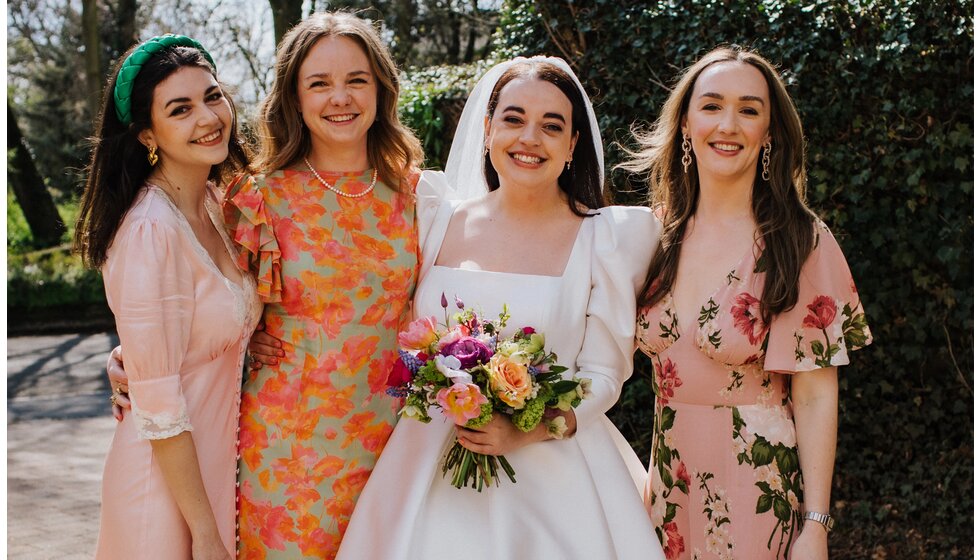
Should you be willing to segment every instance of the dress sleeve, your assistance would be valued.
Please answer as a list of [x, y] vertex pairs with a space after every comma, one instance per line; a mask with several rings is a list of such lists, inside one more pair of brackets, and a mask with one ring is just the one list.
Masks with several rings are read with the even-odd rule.
[[849, 364], [848, 352], [859, 349], [871, 343], [872, 338], [858, 294], [846, 260], [833, 235], [824, 224], [818, 223], [816, 229], [816, 247], [805, 262], [800, 274], [798, 302], [795, 306], [773, 318], [766, 349], [765, 370], [783, 373], [793, 373]]
[[253, 273], [256, 278], [258, 295], [264, 303], [273, 303], [281, 301], [282, 286], [281, 267], [281, 253], [265, 202], [259, 178], [248, 175], [241, 175], [231, 182], [227, 188], [223, 203], [224, 220], [230, 236], [238, 250], [238, 263], [240, 267]]
[[609, 207], [600, 209], [598, 216], [586, 219], [595, 220], [595, 229], [590, 297], [587, 308], [586, 327], [583, 346], [576, 360], [578, 371], [577, 376], [592, 379], [591, 394], [574, 409], [577, 425], [584, 426], [596, 421], [618, 401], [624, 383], [632, 373], [637, 295], [645, 280], [654, 249], [661, 232], [660, 223], [648, 208], [630, 207]]
[[173, 225], [150, 219], [143, 219], [132, 224], [118, 233], [103, 270], [108, 299], [113, 305], [118, 335], [125, 352], [125, 364], [133, 415], [138, 435], [142, 439], [164, 439], [192, 430], [182, 389], [179, 371], [189, 344], [194, 307], [194, 279], [179, 232]]
[[[443, 201], [452, 200], [453, 190], [444, 172], [427, 170], [421, 172], [416, 189], [416, 212], [418, 228], [419, 247], [422, 252], [422, 258], [426, 258], [432, 251], [426, 251], [429, 247], [428, 240]], [[433, 259], [437, 255], [431, 255]]]

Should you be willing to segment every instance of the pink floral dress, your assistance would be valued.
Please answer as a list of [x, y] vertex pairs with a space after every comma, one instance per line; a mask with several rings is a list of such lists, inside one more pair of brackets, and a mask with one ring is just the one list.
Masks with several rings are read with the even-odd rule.
[[[242, 390], [239, 477], [239, 559], [334, 558], [357, 499], [391, 433], [396, 419], [396, 404], [384, 391], [388, 372], [397, 355], [397, 332], [409, 318], [418, 265], [414, 196], [378, 183], [371, 193], [361, 198], [344, 198], [328, 190], [308, 172], [283, 170], [243, 179], [230, 185], [226, 195], [225, 216], [242, 251], [241, 261], [257, 274], [258, 293], [266, 303], [264, 317], [267, 332], [283, 341], [285, 354], [278, 364], [247, 373]], [[370, 186], [372, 174], [369, 170], [355, 173], [320, 173], [326, 181], [347, 192], [363, 192]], [[408, 191], [417, 181], [417, 172], [406, 178]]]
[[655, 380], [656, 406], [652, 452], [645, 499], [668, 559], [787, 559], [790, 543], [802, 526], [803, 488], [789, 388], [791, 373], [849, 364], [848, 352], [870, 344], [871, 336], [847, 263], [832, 234], [823, 223], [816, 224], [817, 244], [801, 270], [798, 303], [790, 310], [777, 315], [769, 326], [761, 321], [759, 303], [766, 274], [756, 271], [758, 250], [748, 252], [703, 305], [693, 323], [679, 326], [671, 295], [638, 313], [637, 338], [640, 349], [652, 358]]

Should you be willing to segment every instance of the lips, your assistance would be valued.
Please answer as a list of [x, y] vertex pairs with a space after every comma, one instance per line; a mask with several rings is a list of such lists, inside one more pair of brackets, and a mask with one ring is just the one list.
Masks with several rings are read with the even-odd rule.
[[725, 142], [714, 142], [708, 144], [715, 149], [724, 152], [736, 152], [742, 149], [742, 146], [738, 144]]
[[329, 122], [338, 123], [344, 123], [349, 122], [355, 119], [359, 115], [355, 114], [344, 114], [340, 115], [330, 115], [322, 117]]
[[541, 163], [545, 161], [545, 159], [541, 157], [529, 154], [521, 153], [513, 153], [509, 156], [519, 162], [531, 165], [536, 165]]
[[198, 144], [205, 145], [211, 144], [217, 142], [221, 138], [223, 130], [219, 129], [215, 131], [202, 137], [192, 141], [192, 143]]

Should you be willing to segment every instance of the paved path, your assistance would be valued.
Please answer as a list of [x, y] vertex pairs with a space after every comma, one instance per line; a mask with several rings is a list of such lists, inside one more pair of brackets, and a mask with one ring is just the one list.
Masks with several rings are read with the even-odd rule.
[[116, 424], [108, 410], [108, 381], [104, 374], [105, 357], [118, 340], [114, 334], [100, 333], [11, 338], [7, 340], [7, 557], [11, 559], [88, 559], [92, 557], [97, 536], [102, 464]]

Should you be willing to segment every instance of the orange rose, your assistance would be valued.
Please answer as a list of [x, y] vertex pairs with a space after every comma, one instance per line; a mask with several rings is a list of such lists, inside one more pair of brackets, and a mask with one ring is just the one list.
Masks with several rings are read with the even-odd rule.
[[516, 409], [523, 408], [527, 399], [531, 396], [533, 385], [531, 376], [526, 365], [501, 355], [494, 355], [487, 365], [489, 372], [489, 379], [491, 388], [504, 403]]

